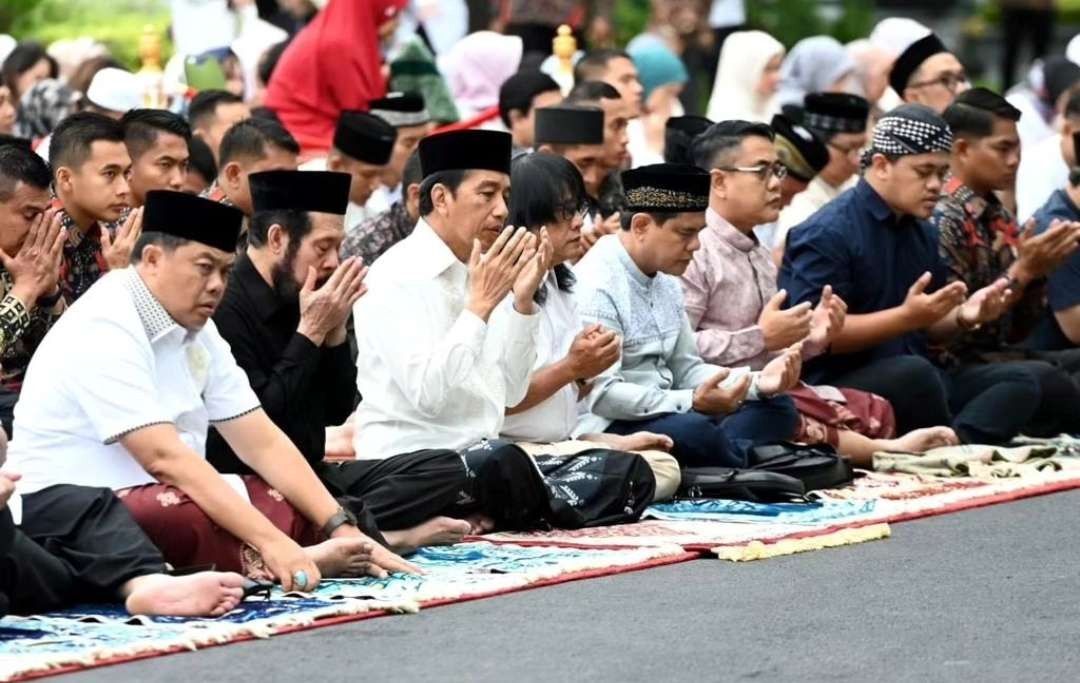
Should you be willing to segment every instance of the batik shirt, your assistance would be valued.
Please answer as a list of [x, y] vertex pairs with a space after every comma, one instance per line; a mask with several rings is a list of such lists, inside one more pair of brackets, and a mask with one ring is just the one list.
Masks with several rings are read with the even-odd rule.
[[59, 297], [49, 306], [40, 305], [31, 310], [11, 292], [15, 281], [6, 270], [0, 269], [0, 289], [3, 293], [0, 303], [0, 384], [3, 388], [17, 393], [21, 388], [23, 377], [30, 359], [43, 337], [66, 307], [63, 297]]
[[[940, 254], [949, 271], [949, 281], [963, 280], [971, 294], [1007, 275], [1008, 270], [1016, 260], [1020, 229], [1014, 216], [992, 195], [987, 197], [979, 196], [956, 177], [948, 180], [931, 220], [938, 229]], [[932, 349], [937, 361], [945, 366], [984, 360], [985, 354], [1000, 350], [1021, 340], [1029, 334], [1045, 310], [1045, 281], [1039, 281], [1028, 285], [1021, 300], [999, 320], [986, 323], [978, 330], [962, 333], [949, 342], [948, 347]]]
[[340, 248], [340, 257], [344, 259], [354, 256], [361, 256], [366, 264], [371, 264], [392, 246], [403, 240], [411, 234], [416, 224], [416, 220], [410, 218], [404, 204], [398, 200], [389, 209], [363, 221], [348, 231]]
[[60, 286], [65, 300], [70, 304], [83, 295], [109, 268], [102, 249], [101, 230], [105, 229], [110, 231], [110, 236], [114, 235], [117, 227], [126, 218], [125, 214], [117, 222], [105, 223], [96, 222], [85, 232], [80, 230], [74, 219], [64, 210], [60, 211], [61, 225], [68, 232], [63, 248], [63, 260], [60, 271]]

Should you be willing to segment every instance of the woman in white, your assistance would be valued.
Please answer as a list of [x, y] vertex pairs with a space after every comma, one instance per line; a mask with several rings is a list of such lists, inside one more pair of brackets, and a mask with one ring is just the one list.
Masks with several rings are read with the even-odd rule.
[[717, 73], [706, 116], [715, 121], [737, 119], [768, 123], [777, 109], [774, 99], [779, 81], [781, 65], [785, 54], [785, 48], [780, 42], [765, 32], [753, 30], [732, 33], [724, 42], [719, 59]]

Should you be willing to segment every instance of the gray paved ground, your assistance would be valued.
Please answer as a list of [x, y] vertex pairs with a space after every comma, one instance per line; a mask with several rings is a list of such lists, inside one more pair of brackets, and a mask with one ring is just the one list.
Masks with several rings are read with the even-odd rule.
[[135, 681], [262, 682], [336, 680], [393, 682], [416, 681], [577, 681], [758, 680], [1011, 681], [1080, 679], [1080, 594], [1078, 590], [1080, 491], [896, 525], [892, 540], [743, 565], [702, 561], [528, 591], [486, 600], [430, 609], [418, 615], [378, 619], [64, 676], [64, 683]]

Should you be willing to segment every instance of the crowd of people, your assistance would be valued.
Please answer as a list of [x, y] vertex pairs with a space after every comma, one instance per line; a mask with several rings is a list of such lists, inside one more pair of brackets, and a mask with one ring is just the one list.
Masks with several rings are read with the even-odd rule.
[[42, 46], [20, 42], [3, 61], [0, 108], [0, 411], [7, 459], [0, 476], [0, 609], [23, 614], [86, 601], [124, 600], [132, 613], [222, 615], [266, 580], [303, 592], [327, 577], [421, 571], [404, 558], [423, 545], [455, 543], [473, 534], [632, 521], [652, 502], [676, 496], [683, 468], [752, 466], [756, 447], [785, 441], [830, 447], [866, 468], [881, 450], [916, 454], [953, 443], [1007, 444], [1015, 437], [1080, 433], [1080, 65], [1054, 56], [1037, 65], [1039, 85], [1000, 94], [969, 85], [963, 64], [932, 31], [908, 19], [885, 19], [868, 39], [846, 46], [827, 36], [807, 37], [790, 50], [761, 30], [726, 32], [705, 117], [686, 113], [679, 96], [693, 77], [671, 36], [658, 28], [636, 38], [627, 49], [583, 49], [569, 77], [544, 51], [555, 27], [477, 32], [441, 49], [421, 35], [388, 60], [384, 46], [400, 39], [400, 0], [330, 0], [322, 9], [277, 23], [296, 35], [264, 46], [247, 81], [239, 49], [214, 56], [222, 87], [195, 87], [161, 108], [145, 107], [147, 80], [98, 55], [66, 75]]

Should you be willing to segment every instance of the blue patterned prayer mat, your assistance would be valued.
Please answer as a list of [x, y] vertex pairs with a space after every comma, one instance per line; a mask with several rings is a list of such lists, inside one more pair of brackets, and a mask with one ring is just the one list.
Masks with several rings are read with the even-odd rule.
[[614, 550], [563, 548], [470, 542], [454, 546], [424, 548], [409, 559], [426, 571], [424, 576], [395, 575], [386, 579], [325, 579], [313, 593], [284, 593], [277, 589], [270, 600], [252, 599], [219, 619], [194, 619], [130, 616], [119, 606], [87, 606], [36, 617], [6, 617], [0, 620], [0, 680], [39, 676], [147, 656], [153, 656], [307, 628], [319, 625], [392, 613], [416, 612], [423, 605], [472, 599], [557, 582], [675, 562], [695, 558], [677, 546]]
[[766, 504], [744, 501], [713, 499], [696, 500], [684, 500], [652, 505], [645, 512], [645, 517], [662, 520], [698, 520], [755, 523], [767, 522], [772, 523], [818, 525], [844, 521], [874, 512], [877, 500], [830, 501], [821, 503], [786, 503]]

